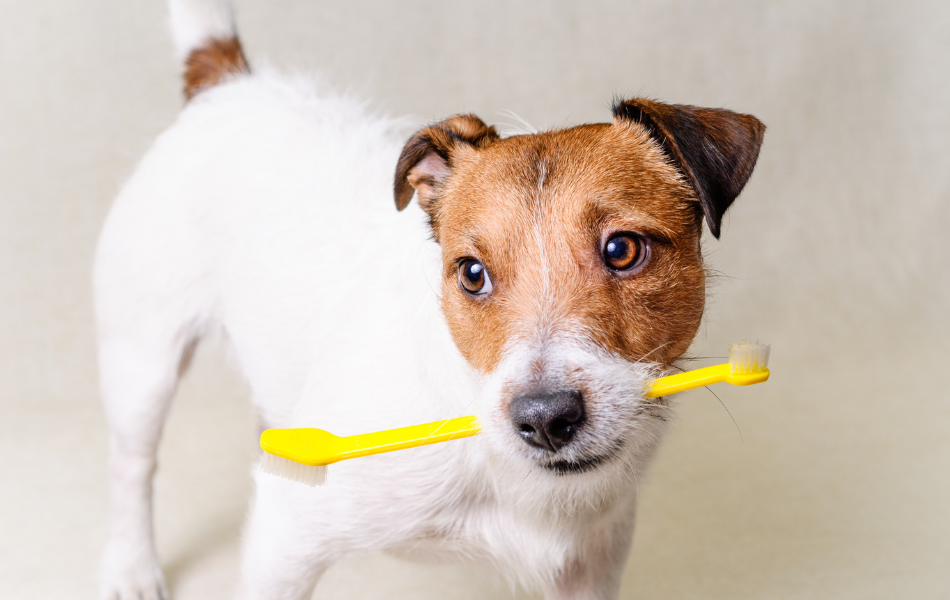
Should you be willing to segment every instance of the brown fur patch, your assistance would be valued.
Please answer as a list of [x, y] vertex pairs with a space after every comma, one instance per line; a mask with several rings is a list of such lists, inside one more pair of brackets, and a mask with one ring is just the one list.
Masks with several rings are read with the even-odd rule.
[[185, 62], [184, 85], [184, 93], [186, 100], [190, 100], [203, 89], [214, 86], [230, 76], [250, 72], [239, 40], [235, 37], [225, 39], [212, 39], [190, 53]]
[[[474, 367], [485, 374], [494, 370], [510, 343], [526, 340], [541, 343], [563, 337], [589, 343], [630, 361], [647, 360], [669, 365], [686, 351], [700, 325], [705, 299], [705, 274], [700, 248], [703, 215], [717, 235], [719, 219], [745, 183], [754, 165], [765, 127], [751, 116], [722, 111], [630, 100], [617, 106], [614, 124], [597, 124], [502, 139], [475, 116], [458, 117], [418, 132], [405, 147], [396, 172], [395, 195], [400, 210], [410, 201], [414, 187], [430, 217], [443, 254], [442, 308], [457, 347]], [[608, 269], [601, 253], [609, 236], [628, 231], [649, 241], [649, 257], [643, 267], [627, 272]], [[458, 264], [468, 257], [482, 262], [494, 287], [491, 294], [472, 296], [458, 286]], [[443, 162], [434, 166], [422, 161], [434, 155]], [[425, 173], [439, 173], [437, 182]]]
[[[479, 152], [468, 152], [454, 160], [454, 173], [445, 186], [438, 213], [444, 261], [443, 310], [459, 349], [474, 366], [485, 373], [494, 369], [509, 341], [538, 335], [579, 337], [632, 361], [644, 358], [667, 364], [685, 351], [698, 328], [704, 305], [704, 271], [699, 247], [700, 223], [694, 194], [644, 131], [610, 125], [588, 125], [565, 130], [501, 140]], [[645, 236], [651, 245], [649, 262], [634, 275], [609, 270], [602, 259], [603, 244], [612, 232], [631, 231]], [[494, 292], [482, 301], [465, 294], [456, 283], [456, 259], [470, 256], [484, 263], [493, 282]]]

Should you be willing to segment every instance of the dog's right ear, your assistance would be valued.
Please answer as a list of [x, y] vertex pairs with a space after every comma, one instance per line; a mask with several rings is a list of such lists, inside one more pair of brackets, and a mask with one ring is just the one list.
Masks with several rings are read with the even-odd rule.
[[406, 144], [397, 163], [394, 181], [394, 193], [396, 208], [401, 211], [409, 204], [414, 192], [418, 194], [420, 206], [434, 219], [444, 183], [451, 173], [453, 166], [453, 156], [461, 147], [466, 146], [477, 149], [483, 148], [500, 139], [494, 127], [489, 126], [476, 116], [470, 114], [455, 116], [419, 130]]

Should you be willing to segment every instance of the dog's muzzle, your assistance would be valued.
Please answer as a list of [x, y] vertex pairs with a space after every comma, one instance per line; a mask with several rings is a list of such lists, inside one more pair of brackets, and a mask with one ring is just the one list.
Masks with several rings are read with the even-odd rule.
[[584, 422], [584, 406], [582, 393], [576, 390], [558, 390], [556, 391], [536, 391], [517, 396], [509, 404], [509, 416], [516, 431], [529, 445], [555, 453], [570, 442]]

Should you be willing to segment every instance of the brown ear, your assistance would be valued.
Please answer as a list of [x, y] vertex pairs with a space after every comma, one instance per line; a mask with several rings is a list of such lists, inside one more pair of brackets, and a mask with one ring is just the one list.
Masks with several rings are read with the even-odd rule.
[[722, 109], [713, 109], [682, 105], [671, 105], [638, 98], [617, 102], [613, 110], [615, 124], [626, 121], [638, 123], [644, 126], [690, 183], [696, 193], [710, 230], [717, 239], [720, 234], [720, 226], [723, 215], [741, 191], [751, 175], [757, 159], [766, 127], [755, 117]]
[[414, 192], [418, 193], [420, 206], [434, 218], [437, 202], [441, 194], [444, 182], [452, 172], [452, 155], [462, 145], [478, 148], [483, 148], [500, 139], [494, 127], [490, 127], [473, 114], [455, 116], [419, 130], [406, 144], [397, 163], [394, 181], [394, 196], [397, 209], [402, 210], [409, 204]]

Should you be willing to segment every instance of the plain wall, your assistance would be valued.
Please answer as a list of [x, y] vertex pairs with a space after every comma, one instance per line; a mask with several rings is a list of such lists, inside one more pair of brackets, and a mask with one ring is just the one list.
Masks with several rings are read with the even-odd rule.
[[[728, 108], [757, 115], [768, 127], [756, 173], [725, 219], [722, 240], [704, 240], [709, 266], [715, 271], [705, 323], [690, 353], [721, 357], [728, 342], [749, 336], [773, 343], [772, 382], [754, 388], [691, 392], [680, 399], [677, 420], [641, 488], [638, 529], [621, 597], [718, 598], [950, 598], [950, 397], [940, 379], [947, 372], [950, 295], [950, 3], [932, 2], [764, 1], [330, 2], [245, 0], [237, 3], [237, 23], [251, 63], [304, 72], [316, 69], [386, 112], [412, 115], [419, 122], [471, 111], [504, 129], [518, 127], [518, 116], [540, 129], [608, 119], [612, 97], [641, 94], [673, 102]], [[95, 240], [113, 197], [155, 136], [173, 121], [182, 104], [178, 65], [174, 60], [162, 2], [108, 0], [3, 2], [0, 9], [0, 598], [92, 597], [106, 517], [106, 432], [97, 394], [89, 273]], [[218, 349], [203, 350], [184, 383], [166, 432], [157, 484], [157, 532], [160, 554], [173, 591], [179, 599], [228, 597], [235, 578], [238, 536], [247, 501], [256, 430], [246, 391]], [[525, 595], [478, 567], [416, 565], [377, 556], [344, 561], [318, 586], [318, 596], [332, 598], [500, 598]]]

